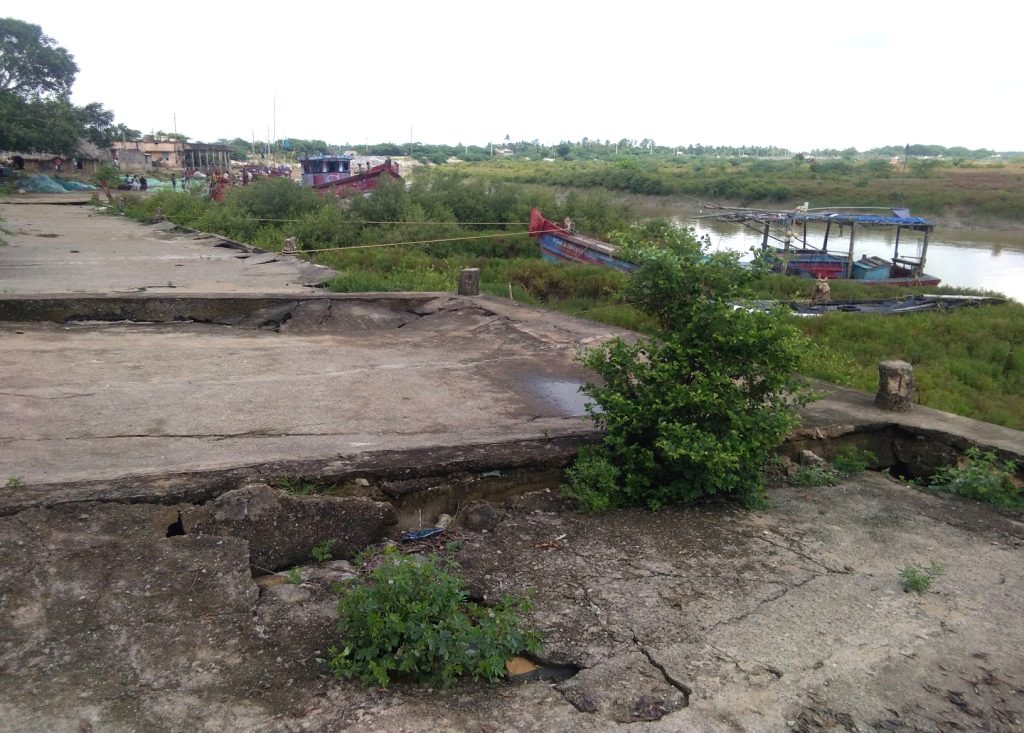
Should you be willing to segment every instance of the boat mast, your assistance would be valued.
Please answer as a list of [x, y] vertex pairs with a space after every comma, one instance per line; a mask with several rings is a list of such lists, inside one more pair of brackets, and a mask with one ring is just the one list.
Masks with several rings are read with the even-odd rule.
[[855, 235], [855, 223], [851, 221], [850, 226], [851, 228], [849, 244], [849, 250], [847, 271], [846, 278], [851, 280], [852, 276], [854, 257]]

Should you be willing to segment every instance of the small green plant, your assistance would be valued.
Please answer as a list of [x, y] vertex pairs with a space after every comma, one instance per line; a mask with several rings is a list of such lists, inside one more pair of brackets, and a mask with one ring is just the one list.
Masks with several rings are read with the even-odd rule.
[[24, 486], [25, 484], [23, 477], [19, 476], [12, 476], [7, 479], [5, 484], [6, 488], [19, 488]]
[[466, 674], [475, 679], [495, 680], [505, 674], [504, 660], [524, 650], [539, 653], [539, 633], [530, 630], [522, 631], [520, 615], [529, 609], [529, 602], [505, 596], [495, 607], [486, 607], [468, 600], [462, 582], [453, 572], [458, 566], [435, 555], [424, 558], [409, 556], [390, 546], [380, 554], [379, 563], [367, 574], [349, 584], [338, 603], [341, 643], [329, 650], [331, 667], [336, 675], [386, 687], [396, 675], [448, 685]]
[[836, 471], [847, 476], [863, 472], [871, 465], [877, 462], [877, 456], [870, 451], [864, 450], [860, 450], [851, 447], [842, 451], [833, 458], [832, 463]]
[[901, 581], [905, 592], [913, 591], [920, 594], [929, 590], [934, 580], [945, 572], [943, 567], [933, 561], [929, 566], [922, 566], [908, 565], [902, 568], [900, 572]]
[[314, 546], [311, 550], [311, 554], [315, 560], [322, 562], [333, 558], [333, 548], [337, 540], [333, 539], [326, 539]]
[[298, 585], [302, 584], [301, 568], [297, 567], [293, 567], [286, 572], [286, 582], [289, 584]]
[[592, 446], [584, 446], [580, 449], [576, 462], [565, 471], [566, 482], [562, 487], [562, 491], [582, 511], [595, 514], [605, 512], [612, 506], [613, 498], [617, 491], [619, 471], [606, 457]]
[[929, 480], [930, 488], [999, 506], [1020, 508], [1024, 507], [1024, 496], [1013, 480], [1018, 466], [1012, 461], [1001, 463], [994, 452], [982, 452], [978, 447], [972, 447], [965, 452], [968, 463], [962, 467], [958, 466], [939, 469]]
[[836, 472], [826, 466], [810, 465], [805, 465], [798, 468], [789, 478], [790, 483], [795, 486], [808, 487], [833, 486], [838, 483], [839, 477]]

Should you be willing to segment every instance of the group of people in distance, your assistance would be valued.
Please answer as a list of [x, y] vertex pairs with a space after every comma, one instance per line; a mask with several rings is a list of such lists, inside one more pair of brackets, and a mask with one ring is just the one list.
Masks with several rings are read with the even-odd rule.
[[118, 186], [121, 190], [142, 191], [148, 191], [148, 182], [145, 175], [138, 176], [125, 174], [123, 182]]

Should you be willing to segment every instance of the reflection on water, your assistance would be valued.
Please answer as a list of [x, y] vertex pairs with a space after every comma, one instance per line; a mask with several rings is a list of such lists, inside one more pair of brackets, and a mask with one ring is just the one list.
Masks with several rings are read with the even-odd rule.
[[[925, 271], [940, 278], [945, 285], [978, 288], [1000, 293], [1024, 303], [1024, 231], [937, 228], [930, 236]], [[761, 243], [761, 233], [737, 224], [719, 222], [702, 216], [687, 205], [666, 204], [647, 211], [651, 216], [667, 216], [682, 225], [694, 227], [699, 235], [708, 234], [714, 249], [745, 252]], [[888, 258], [892, 256], [895, 240], [895, 230], [858, 226], [855, 238], [855, 256], [867, 255]], [[920, 256], [920, 233], [903, 231], [900, 237], [900, 254]], [[841, 239], [834, 228], [830, 231], [829, 250], [846, 253], [849, 245], [849, 229], [845, 230]], [[808, 226], [808, 244], [820, 248], [825, 228]]]
[[585, 405], [593, 400], [580, 392], [581, 382], [573, 380], [559, 379], [542, 376], [531, 376], [526, 379], [528, 387], [535, 397], [556, 408], [561, 415], [573, 417], [586, 415]]

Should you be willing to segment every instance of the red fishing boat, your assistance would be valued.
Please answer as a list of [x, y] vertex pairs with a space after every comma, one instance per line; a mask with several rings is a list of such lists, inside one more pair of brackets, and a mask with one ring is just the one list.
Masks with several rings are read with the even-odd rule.
[[388, 158], [382, 163], [374, 166], [358, 164], [356, 170], [352, 169], [353, 155], [313, 155], [300, 161], [302, 168], [301, 185], [312, 188], [322, 194], [343, 197], [356, 192], [364, 193], [375, 189], [382, 178], [401, 180], [398, 164]]
[[574, 231], [571, 221], [560, 224], [545, 218], [536, 207], [530, 211], [529, 235], [538, 239], [542, 258], [549, 261], [583, 263], [615, 268], [627, 272], [635, 271], [637, 266], [620, 258], [614, 245], [587, 237]]

